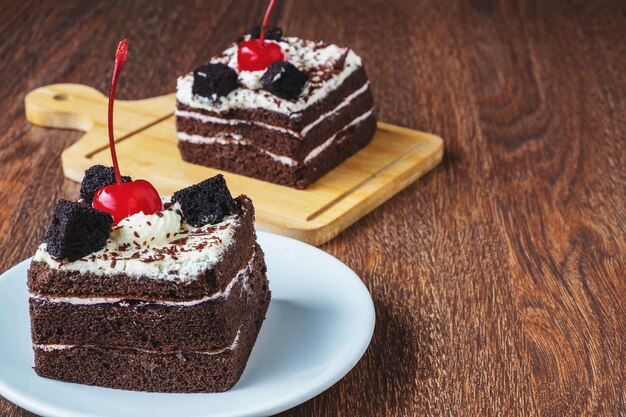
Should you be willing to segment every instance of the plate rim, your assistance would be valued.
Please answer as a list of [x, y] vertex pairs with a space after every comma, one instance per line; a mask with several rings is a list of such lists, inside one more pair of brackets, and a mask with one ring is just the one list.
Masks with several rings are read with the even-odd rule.
[[[376, 322], [376, 312], [371, 294], [359, 276], [347, 265], [332, 255], [312, 245], [293, 238], [266, 231], [257, 230], [258, 240], [273, 239], [279, 241], [284, 240], [290, 246], [295, 246], [316, 252], [328, 257], [345, 271], [346, 275], [342, 275], [342, 279], [348, 279], [353, 280], [358, 291], [364, 294], [368, 310], [361, 312], [368, 326], [364, 333], [366, 335], [353, 356], [334, 371], [320, 383], [314, 386], [304, 385], [302, 389], [294, 393], [286, 400], [280, 400], [285, 396], [280, 396], [259, 403], [251, 404], [246, 408], [234, 410], [219, 415], [237, 416], [272, 415], [292, 408], [314, 398], [334, 385], [347, 375], [362, 358], [371, 343]], [[45, 416], [61, 416], [65, 417], [94, 416], [95, 414], [83, 414], [63, 408], [59, 409], [56, 405], [36, 397], [25, 396], [15, 389], [4, 379], [0, 377], [0, 395], [9, 401], [31, 412]], [[32, 260], [32, 256], [11, 267], [0, 275], [0, 281], [16, 269], [25, 268]], [[209, 415], [195, 412], [188, 417], [204, 417]], [[217, 395], [214, 393], [204, 394], [198, 393], [188, 394], [181, 393], [177, 395]], [[172, 393], [150, 393], [156, 395], [169, 395]], [[104, 389], [94, 385], [93, 389]]]

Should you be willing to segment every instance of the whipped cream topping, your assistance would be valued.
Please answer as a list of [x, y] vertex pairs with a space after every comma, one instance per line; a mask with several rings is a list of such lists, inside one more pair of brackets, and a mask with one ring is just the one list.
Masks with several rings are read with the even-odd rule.
[[239, 85], [245, 88], [238, 88], [232, 91], [228, 95], [214, 99], [192, 94], [193, 78], [193, 73], [191, 72], [177, 79], [177, 90], [176, 97], [179, 102], [190, 107], [216, 112], [225, 112], [231, 109], [258, 107], [289, 115], [300, 111], [325, 97], [339, 86], [351, 74], [363, 65], [361, 58], [349, 49], [330, 44], [305, 40], [294, 37], [287, 37], [276, 43], [280, 45], [286, 60], [308, 75], [309, 79], [297, 100], [293, 101], [282, 99], [268, 92], [261, 89], [261, 77], [265, 71], [239, 71], [237, 60], [237, 44], [234, 43], [221, 54], [212, 58], [211, 63], [221, 62], [237, 70]]
[[151, 215], [139, 213], [120, 222], [111, 233], [104, 248], [76, 261], [68, 261], [55, 258], [47, 252], [47, 244], [41, 244], [34, 256], [33, 261], [43, 262], [55, 269], [112, 275], [118, 273], [124, 273], [136, 276], [142, 275], [154, 279], [184, 282], [195, 278], [200, 271], [210, 268], [219, 260], [226, 249], [231, 244], [236, 227], [239, 223], [239, 215], [226, 216], [219, 224], [194, 227], [186, 223], [182, 218], [179, 204], [169, 204], [169, 198], [164, 198], [168, 208]]
[[156, 247], [166, 245], [176, 236], [178, 231], [181, 230], [182, 218], [179, 210], [166, 210], [147, 215], [142, 212], [137, 213], [123, 219], [113, 228], [109, 239], [120, 245], [132, 245], [137, 241], [141, 246]]

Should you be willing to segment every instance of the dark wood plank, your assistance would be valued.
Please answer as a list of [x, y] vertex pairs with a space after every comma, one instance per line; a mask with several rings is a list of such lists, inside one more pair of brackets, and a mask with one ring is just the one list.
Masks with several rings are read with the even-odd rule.
[[[373, 342], [363, 359], [349, 375], [325, 393], [283, 415], [550, 415], [626, 415], [626, 74], [626, 7], [621, 2], [511, 1], [480, 0], [431, 2], [409, 0], [336, 2], [328, 0], [315, 2], [279, 1], [276, 18], [290, 34], [348, 44], [365, 58], [381, 120], [434, 132], [447, 140], [444, 164], [323, 247], [361, 275], [374, 297], [378, 318]], [[80, 82], [106, 91], [113, 49], [121, 36], [131, 39], [131, 55], [118, 89], [120, 98], [148, 97], [173, 91], [175, 75], [200, 63], [259, 19], [264, 5], [240, 1], [195, 3], [137, 1], [113, 8], [110, 2], [41, 3], [27, 0], [0, 3], [0, 112], [0, 272], [32, 254], [41, 239], [58, 197], [74, 198], [79, 187], [61, 178], [60, 152], [80, 136], [77, 132], [47, 130], [29, 125], [24, 118], [22, 98], [31, 88], [57, 82]], [[0, 398], [0, 415], [26, 416], [31, 414]]]

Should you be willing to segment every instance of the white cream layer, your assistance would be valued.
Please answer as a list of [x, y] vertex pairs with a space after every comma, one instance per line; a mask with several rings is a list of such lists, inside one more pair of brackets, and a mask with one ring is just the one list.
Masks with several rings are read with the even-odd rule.
[[[45, 243], [40, 245], [32, 260], [45, 263], [54, 269], [110, 275], [122, 273], [134, 276], [144, 276], [157, 280], [179, 281], [183, 282], [195, 279], [201, 271], [210, 268], [221, 259], [222, 255], [232, 242], [235, 230], [239, 223], [239, 217], [235, 215], [226, 216], [221, 223], [196, 228], [181, 220], [178, 231], [172, 232], [170, 221], [176, 220], [176, 216], [180, 217], [178, 203], [161, 212], [169, 225], [160, 229], [165, 236], [156, 237], [152, 242], [149, 238], [152, 229], [148, 223], [158, 214], [136, 218], [126, 223], [122, 222], [115, 226], [104, 248], [78, 260], [70, 262], [56, 259], [47, 252]], [[134, 236], [136, 240], [128, 241], [129, 236]], [[129, 229], [120, 232], [120, 228]]]
[[[181, 354], [190, 353], [208, 355], [214, 355], [233, 350], [237, 348], [239, 341], [242, 327], [241, 325], [233, 341], [230, 345], [220, 349], [208, 351], [163, 351], [149, 350], [137, 348], [121, 348], [111, 347], [107, 349], [116, 349], [129, 350], [153, 354], [169, 355], [174, 354]], [[83, 345], [53, 344], [34, 344], [33, 348], [47, 352], [54, 351], [60, 351], [75, 348], [82, 348], [97, 347], [99, 346]]]
[[145, 300], [141, 300], [117, 297], [71, 297], [53, 296], [37, 294], [30, 294], [30, 298], [53, 303], [63, 303], [75, 305], [85, 305], [108, 304], [118, 303], [123, 306], [127, 305], [129, 301], [142, 301], [138, 304], [142, 306], [153, 305], [159, 305], [184, 307], [193, 306], [214, 300], [228, 298], [234, 287], [241, 280], [245, 291], [248, 287], [248, 281], [252, 272], [252, 267], [256, 257], [256, 251], [247, 265], [238, 272], [223, 291], [219, 291], [211, 295], [196, 299], [181, 301]]
[[358, 97], [366, 92], [369, 87], [369, 81], [341, 101], [335, 108], [321, 115], [314, 121], [303, 128], [301, 132], [297, 132], [293, 130], [257, 121], [237, 119], [227, 119], [208, 115], [197, 112], [193, 112], [184, 110], [175, 110], [176, 117], [196, 119], [204, 123], [212, 123], [233, 126], [250, 125], [260, 127], [266, 129], [273, 130], [293, 136], [300, 139], [304, 138], [309, 131], [324, 120], [334, 115], [347, 106]]
[[[302, 164], [290, 157], [282, 155], [278, 155], [252, 144], [247, 139], [242, 139], [240, 135], [231, 135], [224, 133], [220, 134], [220, 137], [209, 137], [198, 135], [190, 135], [184, 132], [177, 132], [178, 139], [182, 141], [186, 141], [199, 144], [218, 144], [223, 145], [235, 143], [242, 145], [251, 145], [261, 152], [269, 156], [273, 159], [283, 164], [291, 166]], [[303, 162], [305, 164], [309, 163], [319, 156], [321, 153], [335, 142], [340, 143], [343, 141], [341, 134], [351, 127], [359, 124], [370, 116], [371, 116], [373, 109], [371, 109], [366, 112], [358, 116], [333, 135], [323, 143], [312, 150], [308, 153]]]
[[230, 126], [249, 125], [257, 126], [266, 129], [278, 131], [289, 135], [298, 136], [300, 135], [292, 130], [272, 125], [257, 121], [234, 119], [228, 119], [207, 115], [197, 112], [193, 112], [182, 110], [176, 110], [175, 113], [176, 117], [189, 118], [198, 120], [204, 123], [212, 123]]
[[[216, 144], [225, 145], [235, 143], [242, 145], [251, 145], [249, 141], [242, 139], [240, 135], [222, 133], [218, 136], [209, 137], [198, 135], [190, 135], [184, 132], [177, 132], [178, 140], [201, 144]], [[281, 163], [288, 165], [295, 165], [296, 161], [288, 157], [275, 154], [267, 150], [256, 147], [259, 151], [269, 156], [273, 159]]]
[[214, 136], [208, 137], [197, 135], [190, 135], [183, 132], [177, 132], [179, 140], [184, 140], [192, 143], [205, 144], [218, 144], [222, 145], [234, 143], [247, 144], [247, 141], [243, 139], [242, 135], [231, 133], [225, 133], [221, 132]]
[[[223, 112], [233, 109], [261, 108], [289, 115], [299, 112], [316, 102], [323, 99], [331, 92], [340, 86], [347, 77], [362, 66], [362, 59], [351, 50], [330, 44], [326, 45], [318, 42], [308, 41], [293, 38], [284, 38], [278, 43], [285, 54], [285, 59], [301, 70], [312, 73], [311, 78], [306, 84], [299, 98], [294, 101], [282, 99], [266, 91], [261, 89], [260, 79], [265, 71], [239, 71], [237, 67], [237, 44], [233, 44], [219, 56], [212, 58], [210, 62], [221, 62], [234, 68], [238, 73], [239, 83], [246, 88], [237, 88], [225, 96], [214, 99], [192, 94], [193, 74], [189, 73], [177, 79], [177, 88], [176, 97], [179, 102], [190, 107], [216, 112]], [[331, 73], [328, 79], [321, 78], [344, 54], [346, 55], [343, 67], [340, 71]]]
[[357, 125], [372, 115], [373, 108], [352, 120], [350, 123], [345, 126], [339, 131], [332, 136], [326, 141], [314, 149], [305, 157], [304, 162], [306, 164], [310, 162], [320, 155], [325, 149], [332, 145], [336, 141], [339, 143], [343, 141], [343, 136], [337, 141], [337, 138], [350, 127]]
[[356, 90], [345, 98], [339, 105], [330, 111], [325, 113], [320, 116], [314, 121], [308, 125], [304, 127], [300, 133], [300, 136], [303, 137], [314, 127], [320, 123], [327, 118], [334, 115], [347, 106], [358, 97], [363, 94], [368, 90], [369, 86], [369, 80], [363, 86]]

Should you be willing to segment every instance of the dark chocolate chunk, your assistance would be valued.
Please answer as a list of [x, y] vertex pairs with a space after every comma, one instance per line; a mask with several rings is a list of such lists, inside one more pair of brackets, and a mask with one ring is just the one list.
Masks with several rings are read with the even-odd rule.
[[172, 197], [172, 201], [180, 203], [183, 216], [189, 224], [195, 227], [199, 227], [208, 224], [215, 224], [221, 221], [227, 215], [232, 213], [236, 206], [224, 179], [223, 175], [219, 174], [214, 177], [210, 178], [199, 183], [175, 192]]
[[[283, 31], [281, 27], [275, 26], [265, 26], [265, 39], [270, 40], [279, 41], [282, 39]], [[251, 39], [259, 39], [260, 37], [261, 25], [257, 25], [252, 28], [250, 33]]]
[[[80, 197], [83, 203], [90, 205], [92, 204], [95, 193], [104, 186], [114, 184], [116, 183], [115, 173], [113, 167], [108, 167], [101, 165], [94, 165], [86, 170], [80, 188]], [[123, 182], [130, 182], [132, 177], [126, 176], [122, 176]]]
[[214, 63], [201, 66], [194, 70], [194, 80], [192, 88], [192, 93], [206, 97], [210, 97], [214, 99], [218, 96], [225, 96], [237, 87], [237, 75], [236, 71], [227, 65], [222, 63]]
[[61, 199], [56, 205], [51, 224], [45, 236], [44, 240], [47, 245], [47, 250], [49, 254], [57, 258], [73, 261], [81, 258], [104, 247], [109, 236], [113, 219], [110, 214], [79, 203]]
[[308, 79], [307, 75], [298, 69], [291, 63], [284, 61], [276, 61], [269, 66], [263, 75], [261, 81], [263, 88], [275, 95], [284, 99], [294, 100], [300, 95]]

